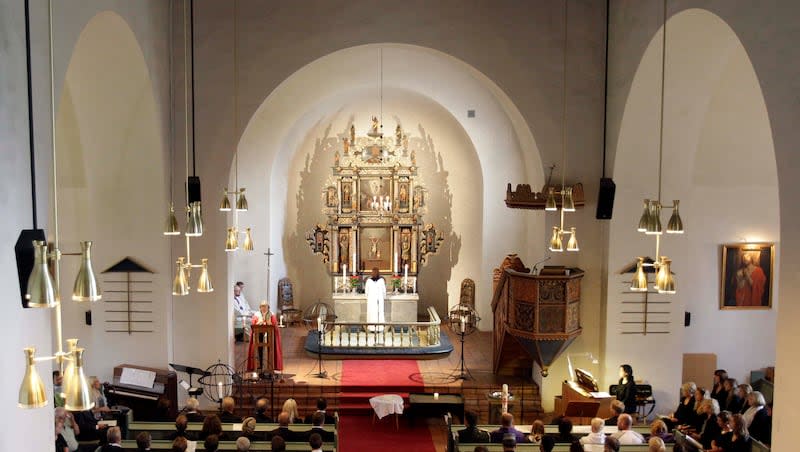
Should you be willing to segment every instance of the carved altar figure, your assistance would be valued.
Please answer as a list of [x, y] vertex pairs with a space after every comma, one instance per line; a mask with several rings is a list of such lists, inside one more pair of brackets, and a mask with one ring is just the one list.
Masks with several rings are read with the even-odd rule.
[[411, 236], [410, 230], [404, 228], [401, 234], [401, 263], [400, 268], [407, 264], [410, 264], [411, 254], [410, 255], [411, 247], [411, 240], [410, 236]]
[[326, 207], [338, 207], [338, 197], [336, 187], [332, 186], [328, 186], [326, 190]]
[[422, 187], [415, 187], [414, 192], [413, 203], [414, 211], [417, 211], [425, 205], [424, 192]]
[[471, 278], [467, 278], [462, 281], [461, 285], [460, 296], [460, 304], [468, 305], [474, 308], [475, 306], [475, 283]]
[[410, 156], [410, 158], [412, 166], [416, 166], [417, 164], [416, 158], [416, 154], [414, 150], [412, 150]]
[[409, 205], [408, 182], [401, 182], [399, 185], [399, 193], [398, 195], [399, 201], [398, 205], [401, 212], [407, 212]]
[[338, 167], [340, 163], [340, 155], [338, 151], [336, 151], [334, 157], [334, 166], [336, 166]]
[[348, 265], [350, 253], [350, 246], [349, 233], [347, 229], [341, 229], [339, 236], [339, 254], [340, 270], [342, 267], [342, 265]]
[[355, 129], [354, 125], [351, 125], [350, 130], [350, 137], [349, 144], [354, 145], [355, 145]]
[[371, 123], [371, 133], [374, 134], [378, 134], [379, 132], [380, 124], [378, 119], [376, 116], [372, 116]]
[[345, 137], [344, 139], [343, 137], [343, 146], [344, 154], [346, 157], [349, 153], [349, 149], [350, 145], [349, 139]]
[[342, 208], [350, 211], [352, 204], [352, 185], [349, 181], [342, 183]]
[[395, 143], [396, 147], [401, 145], [402, 137], [402, 130], [400, 125], [399, 123], [396, 127], [395, 134]]

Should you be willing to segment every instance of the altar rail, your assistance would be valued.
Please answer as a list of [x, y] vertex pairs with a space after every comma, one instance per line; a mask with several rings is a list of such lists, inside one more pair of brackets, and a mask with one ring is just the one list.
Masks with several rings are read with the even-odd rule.
[[322, 347], [382, 347], [405, 348], [428, 347], [439, 346], [441, 342], [441, 320], [433, 307], [427, 307], [429, 320], [425, 322], [324, 322], [324, 332], [322, 338]]

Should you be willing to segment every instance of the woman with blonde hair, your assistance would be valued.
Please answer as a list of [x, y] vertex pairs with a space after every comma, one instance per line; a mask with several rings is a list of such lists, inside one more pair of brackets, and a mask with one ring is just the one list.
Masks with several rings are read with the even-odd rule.
[[703, 399], [700, 403], [700, 407], [698, 412], [702, 413], [703, 421], [699, 429], [695, 432], [689, 434], [703, 445], [704, 450], [710, 449], [712, 445], [712, 441], [718, 437], [721, 433], [721, 429], [717, 421], [717, 416], [719, 413], [719, 405], [717, 399]]
[[693, 382], [686, 382], [681, 387], [681, 402], [678, 407], [669, 419], [672, 428], [676, 428], [683, 425], [691, 424], [695, 415], [695, 393], [697, 390], [697, 385]]
[[655, 419], [651, 424], [650, 429], [650, 433], [651, 437], [657, 437], [663, 440], [664, 443], [669, 443], [674, 442], [674, 436], [670, 433], [666, 424], [663, 420], [659, 419]]
[[751, 452], [752, 442], [744, 419], [741, 414], [734, 414], [731, 421], [732, 431], [732, 435], [730, 447], [724, 448], [725, 452]]
[[109, 411], [109, 408], [107, 406], [107, 400], [105, 395], [104, 395], [102, 383], [100, 381], [96, 376], [91, 376], [89, 379], [89, 384], [90, 396], [91, 400], [95, 405], [93, 411]]
[[302, 418], [299, 414], [297, 404], [294, 398], [288, 398], [284, 403], [282, 407], [282, 412], [289, 413], [290, 419], [290, 424], [302, 424], [303, 422]]
[[544, 423], [540, 420], [535, 420], [532, 424], [531, 429], [531, 433], [528, 437], [528, 439], [531, 443], [538, 444], [541, 442], [541, 438], [545, 435], [545, 427]]
[[660, 438], [656, 437], [650, 437], [648, 444], [648, 452], [666, 452], [665, 442]]

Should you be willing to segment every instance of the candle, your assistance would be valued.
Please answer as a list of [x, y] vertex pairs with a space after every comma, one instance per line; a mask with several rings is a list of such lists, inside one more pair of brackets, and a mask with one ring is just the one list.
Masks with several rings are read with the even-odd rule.
[[343, 285], [346, 285], [347, 277], [347, 264], [343, 264], [342, 269], [343, 267], [343, 272], [342, 281]]
[[413, 293], [417, 293], [417, 282], [416, 277], [413, 281]]
[[284, 315], [282, 314], [280, 314], [279, 321], [279, 326], [282, 327], [284, 326]]
[[434, 400], [438, 400], [439, 398], [439, 394], [438, 392], [434, 392], [433, 396]]
[[394, 270], [395, 272], [399, 271], [399, 267], [400, 267], [398, 252], [396, 250], [394, 253], [394, 262], [395, 266]]
[[460, 319], [460, 331], [463, 335], [465, 333], [466, 329], [466, 318], [463, 316], [461, 316]]
[[219, 398], [220, 400], [224, 398], [223, 382], [219, 381], [221, 382], [217, 382], [217, 386]]
[[353, 273], [354, 276], [358, 270], [359, 266], [357, 261], [356, 252], [354, 251], [352, 255]]
[[318, 331], [322, 332], [323, 330], [322, 322], [323, 322], [322, 318], [321, 316], [317, 318], [317, 321]]
[[502, 395], [505, 397], [509, 396], [508, 395], [508, 386], [507, 384], [503, 384], [502, 387]]
[[407, 291], [408, 281], [408, 264], [405, 264], [404, 267], [404, 286], [406, 291]]

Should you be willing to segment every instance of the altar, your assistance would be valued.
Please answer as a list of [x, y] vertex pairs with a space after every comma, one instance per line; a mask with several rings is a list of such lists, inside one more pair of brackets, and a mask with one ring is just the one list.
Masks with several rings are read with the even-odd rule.
[[[418, 309], [419, 295], [415, 293], [387, 293], [384, 304], [385, 322], [401, 322], [405, 323], [417, 321]], [[336, 293], [332, 295], [337, 322], [357, 323], [366, 321], [366, 295], [361, 293]]]

